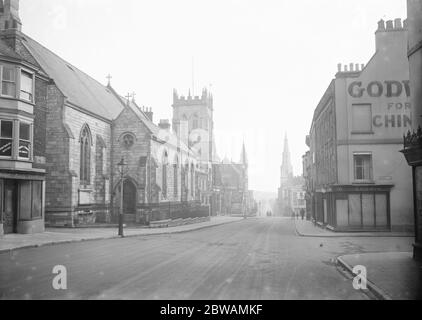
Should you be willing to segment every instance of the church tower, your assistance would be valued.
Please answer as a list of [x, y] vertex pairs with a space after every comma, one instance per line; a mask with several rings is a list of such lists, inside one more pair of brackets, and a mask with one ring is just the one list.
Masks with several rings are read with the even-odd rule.
[[281, 169], [281, 186], [285, 184], [290, 179], [293, 177], [293, 168], [291, 162], [291, 157], [289, 149], [287, 134], [285, 136], [284, 143], [284, 147], [282, 164]]
[[190, 90], [187, 97], [183, 96], [179, 96], [178, 92], [174, 89], [173, 96], [173, 130], [177, 133], [183, 128], [183, 124], [187, 124], [189, 137], [189, 146], [195, 148], [200, 156], [202, 162], [212, 162], [215, 156], [214, 128], [213, 115], [213, 95], [204, 88], [201, 96], [192, 96]]

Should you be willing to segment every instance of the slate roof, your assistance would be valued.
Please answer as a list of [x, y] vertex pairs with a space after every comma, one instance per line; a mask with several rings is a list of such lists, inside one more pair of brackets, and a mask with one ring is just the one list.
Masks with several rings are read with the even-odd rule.
[[29, 37], [25, 35], [22, 42], [43, 70], [55, 83], [67, 98], [68, 102], [91, 113], [111, 121], [117, 117], [123, 109], [121, 102], [116, 98], [108, 88], [74, 66], [67, 62], [51, 51]]
[[13, 50], [5, 43], [1, 40], [0, 41], [0, 55], [2, 56], [9, 57], [20, 60], [23, 60], [23, 58]]

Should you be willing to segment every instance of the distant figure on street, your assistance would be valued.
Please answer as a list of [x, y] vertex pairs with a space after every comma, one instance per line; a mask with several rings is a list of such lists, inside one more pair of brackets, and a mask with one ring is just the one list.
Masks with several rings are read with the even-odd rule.
[[300, 211], [300, 213], [302, 220], [304, 220], [305, 212], [306, 211], [302, 208]]
[[294, 211], [292, 209], [291, 213], [292, 215], [292, 219], [295, 220], [296, 219], [296, 215]]

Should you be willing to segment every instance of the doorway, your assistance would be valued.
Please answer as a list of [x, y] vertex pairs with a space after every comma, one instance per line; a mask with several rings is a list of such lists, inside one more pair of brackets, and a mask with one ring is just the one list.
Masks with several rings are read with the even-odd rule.
[[137, 194], [137, 189], [133, 182], [129, 180], [126, 179], [124, 182], [123, 191], [123, 213], [126, 215], [134, 215], [136, 214]]
[[12, 180], [4, 180], [3, 184], [1, 185], [3, 189], [1, 193], [3, 205], [2, 208], [4, 233], [6, 234], [17, 233], [17, 183]]

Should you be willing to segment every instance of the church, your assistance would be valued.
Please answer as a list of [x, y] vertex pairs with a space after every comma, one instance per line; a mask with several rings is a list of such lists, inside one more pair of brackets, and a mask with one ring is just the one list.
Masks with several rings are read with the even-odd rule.
[[286, 133], [284, 141], [284, 147], [282, 161], [280, 181], [280, 187], [278, 191], [278, 201], [277, 199], [278, 206], [276, 216], [291, 216], [293, 215], [298, 216], [302, 209], [306, 211], [305, 193], [304, 189], [305, 181], [302, 177], [294, 177], [288, 140]]
[[208, 216], [212, 184], [212, 161], [215, 150], [213, 134], [213, 96], [204, 88], [201, 97], [180, 97], [174, 92], [172, 126], [169, 120], [160, 120], [159, 124], [154, 123], [152, 110], [139, 107], [133, 96], [122, 97], [115, 91], [110, 83], [103, 85], [22, 32], [22, 23], [19, 17], [19, 0], [1, 0], [0, 6], [0, 129], [0, 233], [36, 233], [44, 231], [45, 226], [60, 226], [73, 227], [98, 223], [108, 223], [117, 221], [122, 196], [125, 223], [147, 224], [157, 220]]

